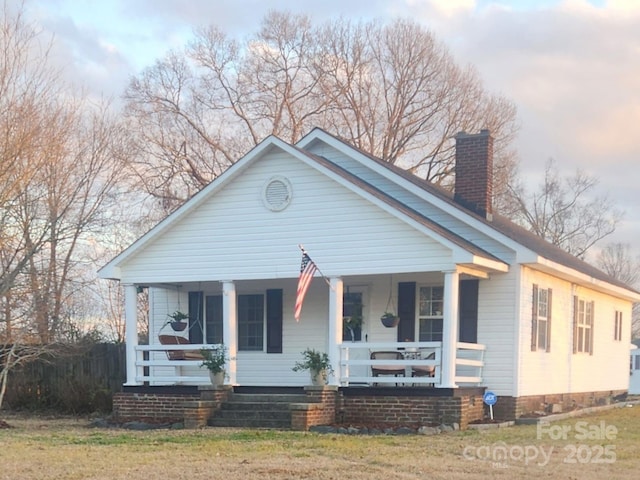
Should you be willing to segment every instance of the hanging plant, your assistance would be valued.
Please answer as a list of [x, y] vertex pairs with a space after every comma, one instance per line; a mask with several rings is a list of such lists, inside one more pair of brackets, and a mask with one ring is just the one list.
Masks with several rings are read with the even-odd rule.
[[390, 276], [389, 292], [389, 296], [385, 311], [380, 318], [383, 325], [388, 328], [392, 328], [397, 326], [400, 320], [400, 319], [395, 313], [395, 307], [393, 302], [392, 289], [393, 285], [392, 280], [392, 276]]
[[188, 315], [178, 310], [171, 314], [167, 316], [170, 318], [165, 325], [168, 324], [171, 326], [174, 331], [184, 331], [188, 325], [186, 321], [189, 317]]
[[380, 318], [381, 321], [384, 326], [388, 328], [392, 328], [397, 326], [400, 320], [400, 318], [393, 313], [391, 312], [385, 312]]

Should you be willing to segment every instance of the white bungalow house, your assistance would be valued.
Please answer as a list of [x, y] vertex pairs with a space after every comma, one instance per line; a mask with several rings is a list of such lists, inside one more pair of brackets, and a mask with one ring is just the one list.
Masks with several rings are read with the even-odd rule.
[[[207, 384], [209, 379], [197, 360], [170, 360], [166, 353], [223, 343], [228, 349], [227, 384], [235, 387], [301, 387], [308, 384], [308, 374], [291, 370], [304, 348], [314, 348], [328, 353], [335, 373], [328, 382], [344, 396], [398, 391], [410, 395], [456, 395], [468, 388], [475, 396], [488, 389], [499, 396], [495, 414], [509, 419], [550, 404], [591, 404], [626, 391], [629, 385], [628, 366], [632, 302], [640, 301], [639, 293], [492, 212], [492, 138], [488, 132], [456, 135], [456, 172], [455, 195], [362, 152], [322, 130], [315, 129], [293, 146], [270, 136], [182, 206], [101, 269], [100, 276], [124, 284], [126, 303], [127, 391]], [[301, 255], [302, 244], [327, 281], [317, 274], [306, 295], [300, 321], [293, 319]], [[150, 307], [149, 345], [139, 345], [136, 328], [137, 296], [141, 288], [148, 288]], [[188, 312], [190, 325], [182, 332], [173, 333], [166, 325], [168, 315], [177, 310]], [[372, 376], [372, 368], [385, 365], [405, 370], [397, 376]], [[390, 309], [399, 317], [399, 325], [389, 328], [382, 325], [380, 315]], [[182, 337], [187, 346], [160, 345], [160, 333]], [[364, 321], [353, 333], [343, 326], [343, 317], [361, 315]], [[397, 360], [371, 360], [374, 351], [401, 351]], [[415, 366], [435, 366], [434, 377], [411, 376]]]

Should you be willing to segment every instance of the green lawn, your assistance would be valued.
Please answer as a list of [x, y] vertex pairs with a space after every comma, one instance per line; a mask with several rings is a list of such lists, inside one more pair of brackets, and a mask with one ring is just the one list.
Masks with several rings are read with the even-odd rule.
[[410, 479], [477, 479], [498, 478], [637, 479], [640, 471], [640, 405], [554, 423], [546, 427], [520, 426], [484, 431], [462, 431], [431, 436], [354, 436], [293, 432], [207, 428], [199, 430], [158, 430], [141, 432], [116, 429], [90, 429], [86, 419], [49, 419], [8, 415], [1, 417], [16, 428], [0, 430], [0, 479], [14, 480], [81, 479], [206, 479], [233, 478], [269, 480], [274, 479], [372, 479], [379, 478]]

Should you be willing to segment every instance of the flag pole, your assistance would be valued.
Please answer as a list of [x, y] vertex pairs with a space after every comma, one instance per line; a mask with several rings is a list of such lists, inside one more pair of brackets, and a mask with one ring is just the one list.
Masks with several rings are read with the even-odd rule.
[[[331, 284], [329, 280], [322, 272], [318, 267], [317, 263], [313, 262], [316, 267], [316, 269], [326, 283], [330, 288], [332, 288]], [[300, 249], [303, 255], [307, 255], [311, 260], [311, 258], [308, 254], [304, 248], [302, 244], [297, 244]]]

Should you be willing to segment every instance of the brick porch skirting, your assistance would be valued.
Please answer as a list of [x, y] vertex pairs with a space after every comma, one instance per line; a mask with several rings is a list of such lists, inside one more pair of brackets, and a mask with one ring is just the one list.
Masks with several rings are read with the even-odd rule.
[[[623, 390], [607, 391], [564, 393], [515, 397], [503, 396], [499, 396], [496, 405], [493, 406], [494, 417], [499, 420], [513, 420], [537, 412], [554, 413], [565, 412], [581, 408], [603, 405], [610, 403], [614, 398], [627, 392]], [[554, 412], [551, 409], [558, 409]]]
[[469, 423], [483, 418], [483, 388], [436, 389], [432, 388], [399, 387], [395, 388], [387, 387], [376, 388], [372, 387], [345, 387], [340, 389], [340, 397], [337, 415], [337, 422], [342, 424], [404, 425], [420, 426], [458, 423], [461, 429], [466, 429]]

